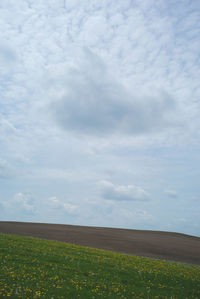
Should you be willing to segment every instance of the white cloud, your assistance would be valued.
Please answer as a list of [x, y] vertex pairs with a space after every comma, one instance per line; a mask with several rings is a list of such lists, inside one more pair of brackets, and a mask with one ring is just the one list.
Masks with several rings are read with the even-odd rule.
[[55, 207], [60, 207], [60, 201], [56, 198], [58, 197], [52, 196], [54, 197], [50, 197], [49, 200], [51, 204]]
[[24, 193], [20, 192], [16, 194], [13, 202], [15, 207], [15, 209], [22, 209], [26, 211], [24, 212], [34, 212], [35, 208], [34, 204], [34, 200], [31, 194], [29, 193]]
[[149, 200], [150, 196], [145, 190], [139, 187], [132, 185], [115, 185], [112, 183], [108, 181], [102, 181], [101, 183], [100, 181], [101, 193], [103, 197], [103, 198], [112, 200], [127, 201], [127, 200], [134, 201], [143, 201]]
[[62, 212], [64, 211], [70, 214], [73, 214], [77, 212], [78, 208], [77, 206], [70, 203], [71, 202], [62, 201], [58, 199], [54, 196], [49, 198], [49, 202], [51, 203], [52, 207], [53, 207], [60, 210]]
[[5, 135], [9, 136], [7, 135], [13, 135], [17, 134], [17, 129], [11, 124], [9, 120], [5, 119], [1, 114], [0, 116], [0, 128], [1, 136], [5, 134]]
[[13, 170], [12, 168], [6, 160], [2, 159], [0, 159], [0, 179], [9, 179], [13, 178], [14, 174]]
[[112, 32], [111, 28], [108, 26], [106, 18], [104, 16], [100, 16], [99, 15], [95, 16], [90, 16], [83, 25], [82, 29], [81, 27], [81, 32], [79, 36], [79, 39], [83, 41], [81, 42], [87, 42], [87, 45], [92, 47], [96, 45], [99, 46], [99, 43], [102, 43], [109, 42], [110, 38], [111, 38]]
[[137, 96], [133, 91], [132, 95], [121, 83], [110, 76], [102, 60], [95, 54], [88, 50], [82, 52], [79, 51], [80, 55], [78, 64], [70, 70], [66, 71], [64, 78], [61, 78], [64, 86], [61, 86], [62, 95], [55, 94], [55, 98], [52, 102], [51, 109], [55, 119], [60, 126], [65, 130], [88, 135], [102, 136], [112, 134], [143, 134], [153, 132], [159, 132], [171, 126], [176, 126], [175, 115], [176, 109], [174, 100], [166, 93], [160, 93], [154, 96]]
[[169, 190], [165, 190], [165, 194], [172, 198], [177, 198], [178, 196], [177, 192], [175, 190], [167, 189]]
[[73, 212], [77, 211], [77, 206], [73, 205], [70, 203], [63, 203], [63, 206], [65, 210], [69, 213], [75, 213]]
[[14, 68], [15, 65], [16, 67], [16, 63], [17, 59], [16, 54], [13, 48], [9, 43], [4, 41], [5, 42], [1, 41], [0, 44], [0, 80], [2, 80], [2, 75], [10, 75], [10, 72], [12, 72]]

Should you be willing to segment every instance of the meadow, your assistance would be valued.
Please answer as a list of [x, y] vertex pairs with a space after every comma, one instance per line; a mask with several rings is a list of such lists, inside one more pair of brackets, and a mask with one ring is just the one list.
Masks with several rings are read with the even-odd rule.
[[162, 299], [163, 298], [200, 299], [200, 267], [184, 264], [139, 257], [69, 244], [65, 243], [11, 235], [0, 234], [0, 298], [46, 298], [50, 299], [63, 298], [152, 298]]

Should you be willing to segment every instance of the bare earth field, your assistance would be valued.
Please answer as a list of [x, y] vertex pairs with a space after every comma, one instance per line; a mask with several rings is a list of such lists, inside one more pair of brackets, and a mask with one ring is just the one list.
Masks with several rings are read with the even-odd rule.
[[165, 260], [174, 261], [193, 264], [200, 265], [200, 238], [183, 234], [167, 232], [124, 229], [98, 227], [78, 226], [70, 225], [52, 224], [36, 223], [14, 222], [0, 222], [0, 233], [13, 234], [53, 240], [96, 248], [141, 256]]

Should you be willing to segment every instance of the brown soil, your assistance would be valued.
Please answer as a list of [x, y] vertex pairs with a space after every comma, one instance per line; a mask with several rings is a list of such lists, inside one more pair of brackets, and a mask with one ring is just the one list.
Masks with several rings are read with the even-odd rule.
[[149, 231], [124, 229], [97, 227], [78, 226], [68, 225], [35, 223], [11, 222], [0, 222], [0, 232], [10, 234], [15, 234], [23, 236], [28, 236], [65, 242], [96, 248], [120, 252], [123, 253], [160, 259], [200, 265], [200, 238], [183, 234], [159, 231]]

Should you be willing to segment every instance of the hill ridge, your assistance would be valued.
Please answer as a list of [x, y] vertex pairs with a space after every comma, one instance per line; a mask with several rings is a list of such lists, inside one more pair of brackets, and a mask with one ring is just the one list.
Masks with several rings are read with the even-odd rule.
[[0, 232], [10, 234], [53, 240], [85, 246], [135, 255], [159, 259], [193, 264], [200, 265], [200, 238], [198, 237], [175, 232], [155, 231], [147, 230], [139, 230], [120, 228], [99, 227], [91, 226], [70, 225], [62, 224], [39, 223], [8, 221], [0, 221]]

